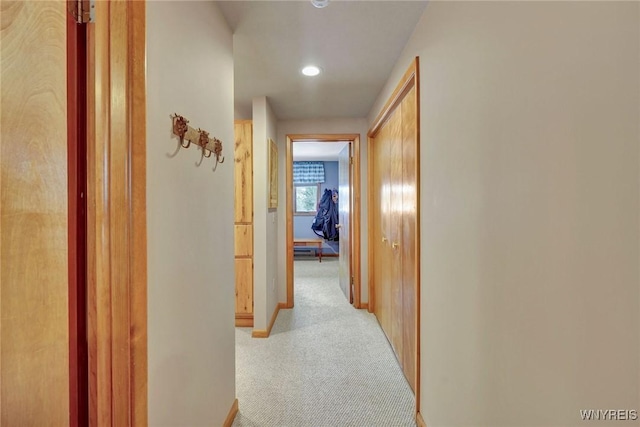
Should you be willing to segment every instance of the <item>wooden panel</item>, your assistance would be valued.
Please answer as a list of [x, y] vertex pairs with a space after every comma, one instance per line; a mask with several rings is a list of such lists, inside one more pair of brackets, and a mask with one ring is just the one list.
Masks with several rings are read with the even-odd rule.
[[350, 226], [351, 195], [350, 194], [350, 173], [351, 169], [350, 160], [350, 144], [339, 153], [338, 160], [339, 196], [338, 200], [339, 212], [339, 223], [340, 227], [339, 232], [339, 284], [345, 296], [350, 303], [352, 302], [351, 283], [351, 249]]
[[236, 313], [253, 313], [253, 263], [252, 259], [246, 259], [240, 258], [235, 260], [236, 286]]
[[251, 122], [245, 121], [239, 121], [234, 124], [235, 134], [235, 216], [234, 222], [238, 223], [251, 223], [253, 218], [252, 171], [252, 126]]
[[417, 221], [417, 165], [416, 98], [416, 89], [411, 89], [402, 102], [402, 176], [403, 188], [402, 211], [402, 246], [402, 281], [403, 345], [403, 370], [411, 387], [415, 392], [416, 376], [416, 353], [417, 331], [416, 302], [417, 298], [417, 279], [416, 275], [417, 263], [416, 255], [417, 249], [416, 227]]
[[68, 254], [67, 113], [67, 79], [66, 2], [4, 2], [0, 3], [2, 17], [1, 44], [1, 119], [2, 137], [0, 148], [1, 169], [0, 182], [1, 201], [0, 232], [1, 257], [0, 262], [0, 379], [0, 424], [9, 426], [68, 425], [70, 408], [69, 381]]
[[399, 361], [403, 365], [403, 316], [402, 277], [402, 252], [401, 247], [402, 243], [402, 202], [404, 185], [402, 179], [403, 162], [402, 153], [402, 118], [401, 107], [397, 107], [388, 122], [389, 138], [386, 142], [389, 146], [389, 157], [387, 161], [390, 169], [388, 190], [389, 194], [388, 232], [390, 253], [386, 261], [390, 266], [390, 288], [391, 334], [390, 339]]
[[235, 225], [235, 257], [251, 257], [253, 254], [253, 225], [241, 224], [239, 225]]

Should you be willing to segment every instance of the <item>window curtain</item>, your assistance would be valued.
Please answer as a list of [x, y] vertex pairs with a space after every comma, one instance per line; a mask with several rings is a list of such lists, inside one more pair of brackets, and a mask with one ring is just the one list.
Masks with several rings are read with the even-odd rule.
[[324, 162], [293, 162], [293, 185], [325, 183], [325, 177]]

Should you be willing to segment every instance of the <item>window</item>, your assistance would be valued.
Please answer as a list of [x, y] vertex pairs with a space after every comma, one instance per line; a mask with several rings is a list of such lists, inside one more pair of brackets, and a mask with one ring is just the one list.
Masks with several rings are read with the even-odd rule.
[[294, 210], [295, 214], [304, 215], [315, 215], [319, 200], [320, 188], [320, 184], [314, 184], [310, 185], [295, 185], [294, 202]]
[[324, 162], [294, 161], [293, 166], [294, 202], [294, 213], [297, 215], [315, 215], [320, 197], [321, 193], [321, 185], [325, 180]]

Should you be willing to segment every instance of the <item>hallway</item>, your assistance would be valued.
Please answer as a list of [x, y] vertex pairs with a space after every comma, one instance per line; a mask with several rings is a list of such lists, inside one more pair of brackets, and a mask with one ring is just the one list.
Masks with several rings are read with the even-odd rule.
[[294, 261], [295, 309], [281, 310], [268, 339], [251, 339], [251, 328], [236, 328], [236, 375], [239, 412], [233, 425], [238, 427], [299, 426], [414, 426], [415, 400], [390, 347], [374, 316], [365, 310], [355, 310], [347, 302], [338, 285], [338, 258], [326, 258], [320, 263], [313, 259]]

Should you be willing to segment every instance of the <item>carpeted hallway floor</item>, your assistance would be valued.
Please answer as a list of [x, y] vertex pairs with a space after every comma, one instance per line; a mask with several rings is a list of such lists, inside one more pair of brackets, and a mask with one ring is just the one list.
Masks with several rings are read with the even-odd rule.
[[324, 258], [321, 264], [315, 259], [295, 260], [295, 309], [280, 311], [269, 338], [265, 339], [252, 339], [250, 328], [236, 328], [236, 371], [239, 411], [233, 425], [237, 427], [378, 426], [414, 426], [415, 401], [414, 396], [375, 317], [364, 310], [356, 310], [348, 304], [338, 285], [338, 258]]

